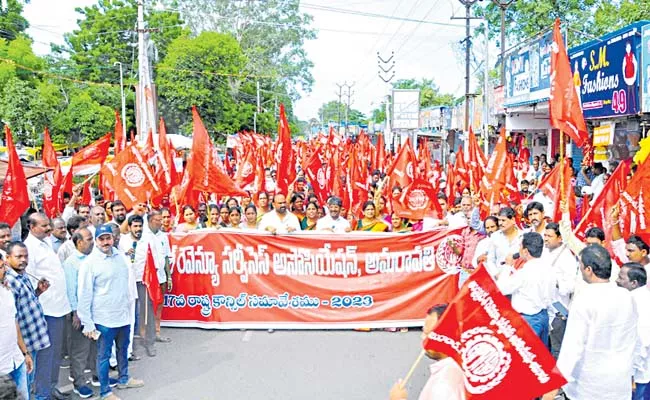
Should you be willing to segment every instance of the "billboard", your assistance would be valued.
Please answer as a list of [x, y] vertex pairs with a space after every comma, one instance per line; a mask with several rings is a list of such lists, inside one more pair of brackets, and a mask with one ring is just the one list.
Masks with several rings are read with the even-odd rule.
[[569, 56], [574, 75], [574, 84], [582, 105], [584, 117], [590, 119], [623, 116], [637, 114], [640, 110], [639, 90], [640, 72], [639, 56], [641, 49], [641, 32], [638, 24], [634, 24], [605, 36], [603, 38], [569, 50]]
[[644, 26], [642, 29], [641, 63], [641, 75], [643, 78], [642, 85], [642, 112], [646, 113], [650, 112], [650, 24]]
[[505, 76], [504, 107], [510, 107], [548, 100], [550, 92], [550, 70], [552, 35], [552, 30], [538, 38], [519, 48], [505, 57]]
[[393, 129], [419, 129], [420, 98], [420, 89], [393, 89]]

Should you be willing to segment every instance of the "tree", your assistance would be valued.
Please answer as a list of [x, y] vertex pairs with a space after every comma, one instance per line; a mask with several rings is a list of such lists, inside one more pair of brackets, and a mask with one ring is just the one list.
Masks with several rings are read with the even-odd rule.
[[450, 105], [455, 104], [455, 97], [451, 94], [445, 94], [441, 93], [438, 87], [432, 79], [423, 78], [422, 80], [410, 79], [402, 79], [397, 81], [393, 84], [393, 88], [398, 89], [420, 89], [420, 107], [424, 108], [433, 106]]
[[77, 89], [70, 92], [70, 101], [62, 112], [57, 115], [53, 122], [53, 129], [55, 133], [52, 138], [55, 143], [78, 143], [87, 144], [113, 130], [115, 122], [114, 111], [112, 107], [102, 105], [93, 99], [87, 89]]
[[[195, 38], [184, 36], [174, 40], [169, 46], [167, 55], [159, 66], [158, 85], [159, 103], [161, 114], [165, 116], [170, 131], [178, 130], [187, 134], [192, 131], [191, 106], [196, 105], [208, 130], [222, 135], [235, 133], [243, 129], [252, 129], [256, 101], [254, 83], [245, 79], [245, 72], [247, 61], [235, 39], [229, 35], [212, 32], [204, 32]], [[273, 113], [260, 113], [258, 117], [258, 130], [274, 131]]]
[[[322, 105], [319, 109], [318, 114], [324, 123], [331, 121], [339, 122], [339, 110], [340, 112], [341, 125], [345, 123], [346, 105], [334, 100]], [[360, 124], [365, 123], [367, 119], [361, 111], [350, 108], [348, 115], [348, 122], [351, 124]]]
[[298, 98], [298, 87], [307, 92], [311, 90], [313, 79], [311, 72], [313, 64], [308, 58], [303, 46], [304, 41], [316, 38], [315, 31], [308, 26], [314, 19], [307, 14], [300, 12], [298, 0], [239, 1], [233, 0], [167, 0], [163, 3], [177, 5], [182, 15], [195, 33], [206, 31], [214, 31], [231, 34], [239, 43], [244, 54], [248, 60], [248, 69], [252, 75], [264, 77], [263, 85], [266, 90], [277, 92], [284, 90], [294, 99]]
[[20, 36], [29, 26], [28, 21], [21, 15], [23, 8], [21, 2], [14, 0], [7, 0], [7, 9], [0, 13], [0, 37], [9, 40], [13, 40]]

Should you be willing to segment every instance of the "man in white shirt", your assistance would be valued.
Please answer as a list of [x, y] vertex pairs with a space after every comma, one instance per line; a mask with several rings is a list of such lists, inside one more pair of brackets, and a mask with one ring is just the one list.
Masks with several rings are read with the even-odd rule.
[[[82, 228], [87, 227], [89, 223], [86, 218], [81, 216], [75, 215], [68, 220], [67, 225], [67, 229], [70, 238], [78, 229]], [[62, 264], [70, 255], [75, 254], [76, 248], [72, 240], [68, 239], [61, 245], [57, 252], [57, 255]]]
[[546, 228], [546, 222], [544, 210], [544, 206], [541, 202], [533, 201], [527, 205], [525, 213], [528, 217], [531, 226], [529, 231], [538, 233], [543, 236]]
[[593, 192], [592, 203], [599, 195], [602, 191], [605, 183], [604, 179], [606, 171], [604, 167], [601, 163], [594, 163], [593, 169], [595, 176], [591, 181], [590, 186]]
[[548, 344], [549, 326], [549, 318], [547, 308], [552, 304], [555, 294], [556, 279], [546, 262], [541, 258], [544, 246], [544, 241], [541, 235], [535, 232], [528, 232], [523, 235], [519, 252], [520, 256], [525, 262], [521, 268], [516, 270], [510, 265], [506, 265], [499, 274], [497, 280], [497, 285], [504, 295], [512, 295], [511, 302], [513, 309], [522, 315], [544, 344]]
[[328, 206], [329, 214], [319, 219], [316, 225], [316, 231], [325, 231], [337, 233], [345, 233], [351, 231], [350, 225], [348, 220], [340, 216], [340, 212], [342, 205], [341, 199], [337, 197], [331, 197], [328, 201]]
[[96, 228], [104, 224], [106, 219], [105, 208], [98, 206], [94, 206], [90, 211], [90, 216], [89, 218], [90, 224], [88, 228], [94, 236]]
[[499, 222], [499, 230], [491, 235], [491, 241], [492, 245], [487, 256], [486, 267], [489, 273], [495, 278], [506, 261], [511, 259], [513, 255], [519, 251], [523, 234], [517, 227], [515, 218], [516, 212], [510, 207], [505, 207], [500, 209], [497, 217]]
[[142, 387], [145, 382], [129, 377], [128, 369], [128, 350], [130, 330], [129, 310], [132, 299], [129, 293], [129, 275], [128, 268], [122, 255], [113, 248], [114, 240], [111, 224], [107, 224], [97, 227], [95, 234], [95, 247], [91, 254], [82, 262], [79, 271], [78, 305], [77, 313], [83, 327], [83, 334], [97, 341], [97, 370], [100, 383], [100, 395], [102, 399], [111, 400], [120, 400], [113, 394], [109, 384], [109, 361], [113, 344], [115, 341], [119, 376], [117, 387], [121, 389]]
[[631, 292], [636, 308], [639, 317], [638, 322], [638, 330], [640, 345], [640, 350], [635, 353], [634, 373], [634, 381], [636, 385], [632, 400], [644, 400], [650, 393], [646, 394], [650, 380], [650, 312], [650, 287], [646, 286], [647, 282], [647, 273], [643, 266], [638, 263], [627, 263], [622, 265], [616, 282], [619, 287], [623, 287]]
[[[580, 270], [583, 278], [588, 284], [574, 300], [570, 312], [561, 350], [557, 363], [558, 368], [568, 382], [563, 389], [568, 399], [575, 400], [629, 400], [632, 396], [633, 358], [638, 345], [637, 323], [638, 317], [632, 296], [628, 291], [609, 282], [611, 271], [611, 260], [608, 251], [600, 245], [589, 245], [580, 253]], [[557, 393], [557, 389], [544, 395], [544, 400], [552, 400]]]
[[138, 293], [138, 323], [139, 333], [148, 356], [152, 357], [156, 356], [155, 342], [170, 342], [171, 340], [156, 333], [158, 325], [156, 321], [159, 310], [154, 310], [153, 305], [143, 281], [144, 272], [147, 256], [148, 248], [151, 247], [153, 257], [156, 268], [158, 281], [164, 293], [171, 288], [171, 278], [169, 274], [169, 263], [170, 247], [167, 236], [162, 230], [162, 213], [157, 210], [151, 210], [148, 215], [148, 219], [136, 251], [133, 266]]
[[566, 312], [569, 308], [571, 300], [571, 296], [574, 292], [576, 280], [578, 273], [578, 264], [575, 257], [566, 245], [564, 245], [560, 231], [559, 224], [554, 222], [550, 222], [545, 225], [544, 236], [545, 248], [542, 257], [545, 263], [551, 267], [556, 283], [556, 289], [553, 303], [558, 307], [552, 306], [548, 309], [551, 317], [551, 328], [550, 341], [552, 354], [557, 360], [561, 346], [562, 339], [566, 325]]
[[300, 230], [300, 223], [297, 217], [292, 213], [287, 212], [286, 198], [284, 194], [276, 194], [273, 201], [274, 209], [263, 216], [259, 225], [259, 230], [269, 232], [275, 234], [281, 234], [294, 232]]
[[422, 231], [429, 231], [437, 227], [446, 226], [450, 229], [455, 229], [467, 226], [467, 217], [461, 212], [454, 214], [449, 212], [448, 199], [444, 193], [438, 193], [437, 200], [442, 212], [441, 219], [437, 219], [429, 217], [425, 217], [422, 222], [423, 223]]
[[17, 318], [17, 311], [13, 294], [10, 288], [5, 284], [5, 272], [8, 267], [3, 259], [0, 257], [0, 303], [2, 306], [0, 308], [0, 374], [10, 376], [16, 385], [19, 398], [27, 400], [29, 397], [29, 393], [27, 379], [27, 374], [31, 372], [33, 367], [33, 362], [23, 340]]
[[[29, 218], [29, 234], [24, 243], [28, 250], [28, 264], [26, 268], [27, 273], [40, 279], [45, 278], [50, 284], [49, 289], [39, 297], [47, 323], [48, 333], [51, 345], [37, 353], [35, 385], [36, 398], [65, 397], [57, 388], [64, 335], [65, 317], [72, 311], [67, 295], [67, 288], [63, 269], [60, 260], [46, 240], [52, 231], [50, 220], [43, 213], [34, 213]], [[37, 279], [31, 278], [34, 286], [38, 284]]]
[[55, 253], [57, 253], [62, 244], [67, 240], [67, 236], [66, 225], [65, 221], [61, 218], [55, 218], [51, 220], [52, 227], [52, 231], [49, 239], [51, 243], [53, 249]]

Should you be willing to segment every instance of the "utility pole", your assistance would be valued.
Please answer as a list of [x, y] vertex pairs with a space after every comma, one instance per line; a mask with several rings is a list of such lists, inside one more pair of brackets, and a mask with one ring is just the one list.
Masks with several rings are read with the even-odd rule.
[[123, 134], [125, 138], [127, 134], [126, 127], [125, 103], [125, 97], [123, 81], [123, 66], [121, 62], [115, 62], [114, 65], [119, 65], [120, 75], [120, 81], [121, 97], [122, 119], [122, 124]]
[[500, 55], [501, 59], [500, 72], [500, 82], [503, 87], [505, 84], [505, 53], [506, 47], [505, 40], [505, 16], [507, 8], [516, 0], [492, 0], [494, 4], [498, 6], [500, 10], [501, 23], [500, 42]]
[[351, 90], [354, 85], [355, 85], [354, 81], [350, 86], [346, 84], [347, 88], [347, 102], [345, 116], [346, 127], [345, 128], [346, 138], [348, 134], [349, 118], [349, 114], [351, 102], [351, 96], [355, 93]]
[[338, 124], [337, 131], [340, 130], [342, 120], [341, 117], [341, 109], [342, 103], [343, 87], [347, 86], [346, 82], [342, 83], [344, 84], [335, 83], [338, 88], [338, 93], [334, 92], [336, 93], [334, 94], [338, 96], [338, 103], [337, 107], [338, 113]]
[[147, 29], [145, 25], [144, 16], [144, 0], [138, 0], [138, 18], [137, 22], [138, 44], [138, 60], [139, 66], [138, 71], [139, 77], [137, 95], [137, 104], [136, 109], [139, 140], [143, 143], [149, 130], [155, 135], [157, 132], [157, 122], [155, 118], [155, 95], [153, 89], [148, 52], [148, 33], [158, 29]]
[[470, 89], [470, 61], [471, 43], [470, 24], [470, 20], [475, 19], [482, 19], [471, 17], [471, 7], [479, 0], [459, 0], [461, 4], [465, 6], [466, 16], [463, 18], [452, 17], [452, 19], [464, 19], [466, 22], [466, 36], [464, 40], [466, 49], [465, 60], [465, 70], [466, 74], [465, 79], [465, 118], [464, 129], [467, 133], [469, 130], [469, 101], [471, 96]]

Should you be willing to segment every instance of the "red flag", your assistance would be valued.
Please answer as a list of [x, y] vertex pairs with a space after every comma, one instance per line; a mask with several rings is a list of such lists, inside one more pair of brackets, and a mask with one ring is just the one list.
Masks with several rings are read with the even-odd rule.
[[256, 160], [255, 176], [254, 185], [254, 191], [253, 195], [256, 202], [257, 202], [259, 194], [263, 191], [266, 191], [266, 182], [264, 161], [263, 152], [260, 152]]
[[0, 201], [0, 215], [3, 221], [12, 226], [19, 220], [21, 216], [30, 206], [30, 200], [28, 190], [27, 181], [23, 167], [14, 145], [12, 135], [9, 127], [5, 124], [6, 143], [8, 158], [8, 165]]
[[407, 140], [401, 148], [394, 162], [388, 169], [386, 173], [389, 178], [389, 188], [392, 189], [395, 185], [399, 185], [401, 188], [405, 188], [415, 179], [414, 170], [417, 164], [416, 157], [410, 143], [410, 139], [407, 138]]
[[375, 156], [374, 165], [374, 169], [379, 169], [380, 171], [384, 171], [386, 167], [386, 159], [384, 139], [383, 134], [379, 133], [377, 136], [377, 142]]
[[207, 131], [195, 107], [192, 108], [193, 118], [193, 140], [191, 156], [186, 168], [189, 175], [190, 182], [188, 187], [197, 191], [233, 196], [248, 195], [244, 191], [239, 188], [225, 172], [224, 167], [219, 158], [219, 156], [212, 144]]
[[295, 172], [295, 163], [292, 165], [292, 149], [289, 125], [286, 117], [284, 104], [280, 104], [280, 115], [278, 129], [278, 136], [276, 144], [276, 169], [277, 173], [276, 178], [276, 193], [288, 194], [289, 185], [292, 183], [290, 179], [291, 172], [290, 170], [293, 166]]
[[86, 181], [83, 186], [81, 199], [81, 203], [84, 204], [90, 205], [92, 200], [92, 196], [90, 186], [90, 181]]
[[107, 163], [102, 167], [101, 172], [106, 178], [111, 188], [115, 191], [117, 198], [123, 201], [127, 208], [131, 208], [138, 203], [145, 203], [154, 197], [160, 194], [160, 188], [155, 179], [153, 173], [147, 164], [145, 159], [135, 144], [130, 144], [124, 151], [119, 154], [109, 163]]
[[416, 179], [404, 189], [398, 201], [393, 200], [392, 204], [393, 210], [399, 217], [404, 218], [420, 220], [425, 217], [442, 218], [442, 211], [438, 202], [437, 197], [438, 190], [429, 181], [422, 179]]
[[580, 222], [575, 229], [575, 233], [578, 238], [584, 241], [586, 238], [585, 234], [588, 229], [594, 227], [600, 227], [605, 233], [605, 238], [606, 247], [611, 250], [611, 230], [612, 228], [610, 214], [611, 210], [616, 206], [621, 197], [621, 193], [627, 185], [627, 177], [629, 173], [632, 160], [628, 160], [621, 162], [612, 175], [606, 182], [599, 196], [595, 198], [591, 207], [587, 204], [583, 204], [583, 208], [588, 208], [584, 217]]
[[576, 213], [575, 193], [573, 191], [573, 187], [571, 183], [572, 173], [571, 166], [569, 162], [565, 160], [563, 168], [561, 163], [558, 163], [553, 169], [539, 184], [539, 190], [546, 196], [552, 200], [555, 205], [555, 210], [554, 215], [550, 215], [549, 210], [545, 210], [547, 216], [552, 218], [555, 221], [559, 221], [561, 218], [560, 202], [562, 197], [561, 180], [561, 174], [564, 173], [564, 198], [568, 203], [571, 220], [575, 219]]
[[64, 204], [63, 198], [63, 194], [66, 193], [72, 195], [73, 185], [73, 181], [72, 170], [69, 170], [67, 174], [64, 177], [62, 181], [61, 187], [58, 194], [59, 196], [59, 211], [62, 211], [67, 204]]
[[468, 156], [469, 164], [468, 173], [470, 182], [470, 190], [473, 192], [478, 189], [484, 173], [486, 169], [486, 158], [478, 143], [471, 126], [470, 125], [468, 136]]
[[142, 283], [146, 286], [148, 295], [152, 302], [153, 310], [157, 310], [159, 306], [163, 304], [163, 295], [157, 275], [157, 271], [151, 247], [152, 246], [148, 245], [147, 253], [147, 257], [144, 269], [143, 279]]
[[235, 177], [235, 182], [239, 187], [243, 188], [251, 184], [255, 181], [255, 169], [257, 164], [254, 150], [250, 148], [244, 157], [239, 161]]
[[622, 236], [628, 238], [633, 235], [638, 235], [642, 237], [646, 243], [650, 243], [650, 230], [647, 223], [650, 222], [650, 188], [644, 188], [650, 181], [650, 161], [647, 160], [638, 166], [637, 170], [620, 196], [620, 225]]
[[173, 187], [180, 184], [181, 178], [176, 170], [172, 148], [167, 137], [165, 124], [163, 118], [160, 118], [159, 129], [158, 144], [159, 152], [157, 152], [159, 169], [156, 172], [156, 181], [160, 184], [162, 193], [168, 192]]
[[[469, 187], [470, 180], [469, 175], [469, 167], [465, 160], [465, 156], [461, 147], [457, 153], [454, 166], [455, 174], [455, 186], [459, 186], [461, 192], [465, 187]], [[457, 189], [454, 187], [454, 191]]]
[[71, 171], [76, 175], [81, 173], [86, 167], [97, 168], [101, 167], [107, 156], [109, 151], [110, 143], [112, 134], [109, 133], [96, 141], [75, 153], [72, 158], [72, 166]]
[[119, 112], [116, 109], [115, 113], [115, 117], [114, 140], [114, 150], [115, 154], [119, 154], [126, 146], [126, 136], [123, 127]]
[[43, 208], [46, 215], [50, 218], [56, 217], [59, 213], [59, 192], [63, 178], [60, 167], [53, 144], [52, 144], [48, 128], [46, 126], [44, 133], [43, 147], [42, 154], [43, 152], [42, 160], [43, 166], [55, 169], [52, 171], [48, 171], [44, 176], [44, 184], [42, 200]]
[[531, 399], [542, 395], [564, 385], [566, 381], [557, 368], [555, 361], [545, 346], [523, 318], [512, 307], [509, 300], [501, 293], [485, 268], [481, 266], [468, 279], [441, 317], [433, 332], [428, 335], [423, 344], [425, 349], [443, 353], [454, 359], [464, 373], [466, 399], [475, 400]]
[[331, 184], [332, 180], [328, 175], [328, 165], [322, 161], [320, 147], [316, 150], [315, 150], [307, 164], [305, 171], [306, 176], [314, 190], [314, 193], [321, 204], [325, 204], [331, 190]]
[[568, 134], [573, 140], [578, 147], [580, 147], [589, 140], [587, 130], [582, 111], [580, 101], [576, 92], [570, 65], [563, 38], [560, 29], [560, 20], [556, 18], [553, 34], [553, 41], [551, 53], [549, 113], [551, 126]]

